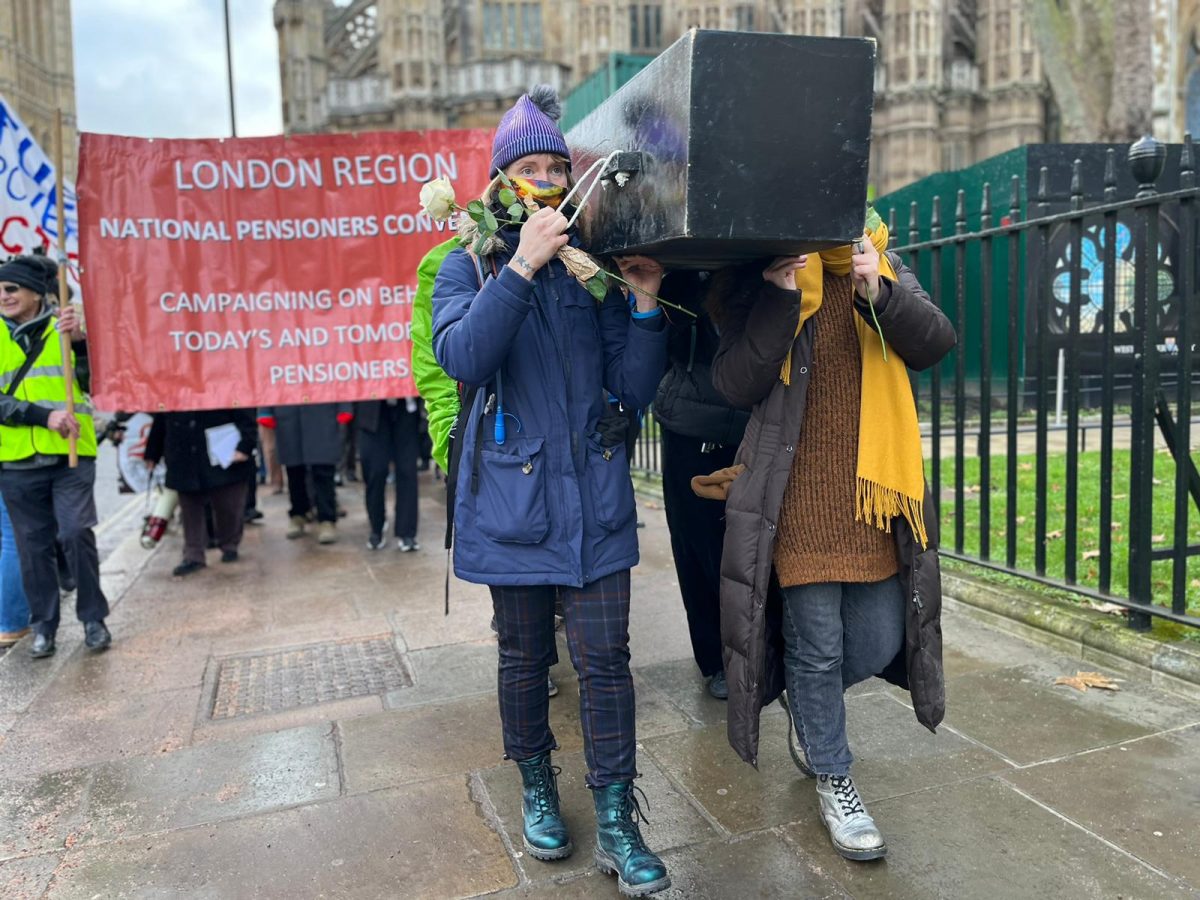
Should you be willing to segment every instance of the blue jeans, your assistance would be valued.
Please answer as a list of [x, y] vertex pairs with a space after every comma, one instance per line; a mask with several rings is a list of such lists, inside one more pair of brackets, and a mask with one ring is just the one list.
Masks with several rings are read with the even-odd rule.
[[21, 571], [13, 527], [2, 498], [0, 498], [0, 632], [15, 633], [23, 630], [30, 625], [30, 611], [22, 580]]
[[785, 675], [789, 704], [797, 734], [812, 769], [819, 775], [848, 775], [853, 759], [846, 736], [844, 690], [879, 673], [900, 653], [905, 637], [905, 595], [898, 576], [874, 583], [822, 583], [783, 588], [783, 622]]

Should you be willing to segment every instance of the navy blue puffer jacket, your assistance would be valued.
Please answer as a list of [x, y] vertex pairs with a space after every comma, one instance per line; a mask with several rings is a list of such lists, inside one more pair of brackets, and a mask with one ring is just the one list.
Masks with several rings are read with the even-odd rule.
[[[480, 290], [475, 261], [462, 248], [449, 253], [438, 274], [433, 297], [433, 343], [437, 361], [453, 379], [480, 387], [467, 421], [456, 489], [454, 567], [463, 580], [492, 585], [559, 585], [580, 587], [638, 563], [636, 512], [625, 447], [602, 439], [597, 424], [609, 412], [608, 393], [632, 409], [649, 406], [666, 363], [667, 336], [662, 316], [635, 320], [625, 300], [614, 290], [599, 304], [555, 259], [537, 272], [532, 283], [506, 267], [517, 235], [506, 230], [507, 243], [481, 262], [486, 281]], [[502, 404], [507, 439], [498, 444], [495, 433], [497, 407]]]

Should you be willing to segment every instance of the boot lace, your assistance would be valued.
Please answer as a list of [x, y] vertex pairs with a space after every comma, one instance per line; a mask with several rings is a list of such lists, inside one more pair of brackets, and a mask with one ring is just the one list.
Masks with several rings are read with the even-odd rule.
[[536, 778], [533, 791], [533, 798], [538, 810], [542, 815], [549, 814], [558, 814], [557, 776], [561, 774], [561, 767], [552, 765], [547, 756], [534, 771]]
[[831, 776], [829, 781], [833, 788], [834, 794], [841, 808], [843, 815], [847, 816], [859, 813], [866, 813], [853, 782], [849, 776]]
[[640, 832], [639, 822], [649, 824], [649, 820], [643, 811], [637, 795], [641, 795], [641, 801], [649, 808], [648, 800], [641, 789], [630, 783], [620, 798], [618, 826], [626, 852], [636, 849], [644, 848], [644, 840]]

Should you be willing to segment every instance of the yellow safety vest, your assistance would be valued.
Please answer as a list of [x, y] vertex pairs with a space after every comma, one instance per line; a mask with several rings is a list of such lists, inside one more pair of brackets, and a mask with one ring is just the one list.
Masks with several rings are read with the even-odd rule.
[[[57, 317], [53, 315], [45, 326], [43, 348], [13, 394], [15, 398], [54, 410], [63, 410], [67, 407], [60, 340], [55, 328]], [[51, 455], [68, 455], [69, 441], [50, 429], [35, 426], [0, 423], [0, 462], [20, 461], [36, 454]], [[82, 457], [96, 457], [97, 445], [91, 405], [76, 381], [74, 385], [75, 414], [81, 426], [81, 433], [77, 440], [77, 454]], [[26, 360], [26, 354], [13, 338], [10, 329], [0, 322], [0, 391], [7, 391], [8, 386]], [[72, 351], [71, 365], [76, 362]]]

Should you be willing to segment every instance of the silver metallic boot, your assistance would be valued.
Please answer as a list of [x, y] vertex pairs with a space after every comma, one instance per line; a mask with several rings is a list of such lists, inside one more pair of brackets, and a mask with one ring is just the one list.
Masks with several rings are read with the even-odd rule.
[[887, 849], [883, 837], [865, 808], [850, 776], [819, 775], [816, 786], [822, 818], [829, 831], [833, 845], [842, 857], [853, 860], [871, 860], [886, 857]]

